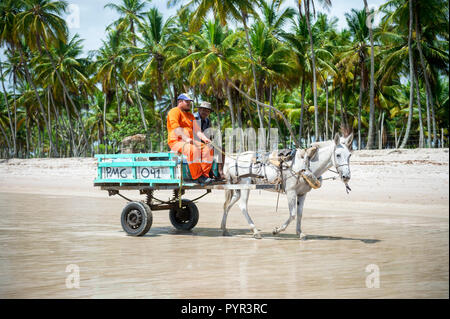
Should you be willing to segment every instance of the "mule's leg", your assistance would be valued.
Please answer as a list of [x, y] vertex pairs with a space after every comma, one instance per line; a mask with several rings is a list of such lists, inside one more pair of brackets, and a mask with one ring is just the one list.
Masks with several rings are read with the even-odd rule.
[[242, 190], [242, 195], [239, 204], [239, 206], [247, 221], [253, 233], [254, 238], [258, 239], [262, 238], [260, 233], [258, 229], [257, 229], [248, 213], [248, 202], [250, 190]]
[[222, 221], [221, 226], [221, 228], [223, 232], [223, 236], [231, 236], [231, 234], [227, 231], [226, 226], [226, 222], [228, 213], [231, 208], [239, 199], [241, 195], [240, 190], [227, 190], [225, 191], [226, 199], [224, 205], [224, 212]]
[[289, 217], [287, 221], [280, 227], [276, 227], [273, 231], [274, 236], [275, 235], [285, 230], [291, 222], [295, 217], [296, 213], [295, 206], [296, 208], [297, 197], [296, 193], [294, 191], [290, 191], [285, 195], [287, 195], [289, 210]]
[[301, 222], [304, 204], [305, 198], [306, 198], [306, 194], [302, 194], [304, 195], [297, 196], [297, 219], [296, 232], [298, 237], [302, 240], [306, 239], [306, 235], [305, 234], [301, 232]]

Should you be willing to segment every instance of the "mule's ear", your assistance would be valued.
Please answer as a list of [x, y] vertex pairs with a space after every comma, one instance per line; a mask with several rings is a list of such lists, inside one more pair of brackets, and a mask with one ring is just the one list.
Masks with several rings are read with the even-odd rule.
[[352, 144], [353, 138], [353, 133], [351, 133], [346, 139], [345, 143], [348, 148], [350, 149]]
[[340, 144], [340, 138], [339, 133], [336, 133], [334, 139], [335, 144], [338, 145]]

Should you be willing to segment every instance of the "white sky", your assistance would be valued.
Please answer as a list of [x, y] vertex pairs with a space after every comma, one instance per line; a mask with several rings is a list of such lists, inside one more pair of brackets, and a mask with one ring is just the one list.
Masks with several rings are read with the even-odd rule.
[[[84, 49], [86, 54], [90, 50], [97, 50], [101, 45], [101, 40], [106, 38], [106, 34], [105, 29], [110, 23], [118, 18], [118, 14], [111, 9], [103, 7], [108, 3], [114, 3], [119, 4], [121, 0], [68, 0], [71, 11], [66, 18], [68, 22], [71, 35], [78, 33], [83, 40]], [[331, 9], [328, 13], [317, 4], [316, 11], [326, 12], [330, 16], [334, 16], [339, 19], [338, 24], [339, 29], [346, 27], [346, 21], [343, 13], [349, 12], [353, 8], [361, 10], [364, 6], [363, 0], [333, 0]], [[154, 0], [149, 3], [148, 8], [155, 6], [161, 11], [165, 19], [176, 13], [176, 8], [168, 9], [164, 0]], [[386, 1], [380, 0], [368, 0], [369, 7], [377, 8]], [[298, 0], [285, 0], [285, 6], [290, 6], [296, 8]], [[187, 1], [182, 2], [187, 3]]]

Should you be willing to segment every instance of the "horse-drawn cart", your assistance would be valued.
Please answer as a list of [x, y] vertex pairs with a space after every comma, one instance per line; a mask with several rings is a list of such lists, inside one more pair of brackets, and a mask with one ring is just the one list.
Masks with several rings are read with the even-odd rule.
[[[124, 208], [121, 215], [121, 223], [124, 231], [130, 236], [143, 236], [150, 230], [153, 218], [152, 211], [169, 210], [169, 218], [174, 227], [181, 230], [189, 230], [195, 227], [199, 218], [199, 212], [195, 202], [209, 193], [214, 189], [272, 189], [276, 186], [272, 184], [226, 184], [222, 182], [205, 185], [200, 185], [192, 182], [186, 160], [183, 156], [172, 152], [163, 152], [159, 153], [119, 154], [110, 154], [94, 155], [98, 159], [97, 170], [97, 176], [93, 185], [109, 192], [109, 196], [118, 195], [130, 202]], [[133, 201], [120, 194], [120, 190], [138, 190], [141, 195], [146, 195], [146, 199], [142, 201]], [[194, 189], [204, 189], [206, 193], [192, 200], [182, 198], [186, 191]], [[155, 198], [154, 193], [158, 190], [173, 190], [172, 198], [166, 201]], [[217, 170], [217, 165], [213, 162], [213, 170]]]

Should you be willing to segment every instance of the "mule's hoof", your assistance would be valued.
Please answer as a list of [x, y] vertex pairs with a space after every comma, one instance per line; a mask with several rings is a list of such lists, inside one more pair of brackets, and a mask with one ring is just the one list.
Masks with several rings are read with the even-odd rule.
[[298, 236], [299, 238], [299, 239], [303, 241], [307, 239], [307, 235], [303, 233], [302, 233]]
[[224, 231], [223, 231], [222, 235], [227, 237], [231, 237], [233, 235], [231, 233], [226, 230]]
[[253, 237], [256, 239], [262, 239], [262, 237], [260, 233], [254, 233]]

